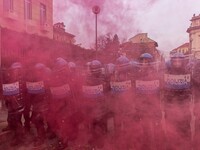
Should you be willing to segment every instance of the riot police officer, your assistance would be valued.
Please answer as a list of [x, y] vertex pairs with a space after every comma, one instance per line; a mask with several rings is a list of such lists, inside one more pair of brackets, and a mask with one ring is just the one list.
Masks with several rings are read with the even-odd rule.
[[200, 110], [199, 112], [200, 104], [200, 94], [199, 90], [200, 84], [200, 75], [199, 77], [200, 69], [200, 60], [196, 59], [194, 59], [193, 62], [192, 66], [192, 70], [193, 74], [192, 73], [193, 92], [194, 90], [193, 95], [193, 106], [194, 106], [192, 118], [193, 120], [195, 117], [195, 124], [194, 128], [195, 126], [194, 139], [194, 145], [193, 149], [196, 150], [200, 149], [199, 139], [200, 135]]
[[34, 146], [40, 146], [44, 143], [45, 137], [45, 127], [46, 115], [48, 111], [49, 93], [49, 89], [47, 81], [49, 75], [46, 69], [46, 66], [42, 63], [38, 63], [34, 65], [32, 69], [32, 78], [27, 81], [26, 83], [27, 91], [27, 95], [31, 101], [32, 110], [32, 114], [31, 118], [32, 122], [35, 126], [37, 130], [37, 137], [36, 137], [34, 142]]
[[159, 62], [155, 61], [153, 56], [149, 53], [145, 53], [141, 54], [137, 62], [134, 63], [134, 68], [135, 72], [134, 79], [134, 83], [135, 103], [135, 114], [134, 112], [135, 123], [140, 125], [141, 129], [141, 134], [138, 134], [138, 138], [141, 138], [142, 142], [138, 144], [138, 149], [146, 149], [147, 146], [150, 149], [162, 149], [162, 133], [161, 122], [162, 116], [160, 104], [160, 92], [161, 86], [160, 88], [161, 82], [161, 71], [159, 72], [157, 67]]
[[22, 64], [19, 62], [14, 62], [9, 69], [9, 76], [5, 79], [3, 79], [2, 90], [3, 88], [3, 94], [8, 111], [8, 116], [7, 121], [8, 119], [8, 125], [10, 129], [14, 131], [14, 136], [11, 145], [17, 145], [21, 143], [23, 139], [23, 127], [21, 119], [22, 119], [22, 115], [24, 110], [24, 106], [25, 96], [24, 98], [25, 89], [24, 85], [23, 78]]
[[82, 106], [84, 111], [85, 117], [85, 126], [89, 133], [92, 134], [92, 138], [93, 139], [89, 140], [89, 143], [95, 146], [100, 146], [100, 142], [102, 145], [103, 138], [102, 138], [106, 131], [107, 120], [105, 116], [106, 112], [105, 99], [105, 79], [104, 75], [102, 73], [102, 67], [103, 67], [102, 63], [98, 60], [94, 60], [89, 63], [89, 71], [85, 78], [85, 81], [83, 81], [82, 88]]
[[[115, 64], [113, 73], [111, 77], [110, 83], [111, 89], [111, 95], [109, 99], [108, 100], [108, 106], [112, 113], [113, 111], [113, 125], [116, 143], [117, 143], [115, 149], [128, 149], [132, 148], [132, 137], [130, 137], [129, 133], [132, 132], [131, 126], [135, 125], [129, 122], [131, 122], [131, 117], [130, 117], [133, 112], [134, 108], [134, 103], [132, 95], [133, 94], [132, 87], [131, 65], [129, 59], [125, 56], [119, 56], [121, 57], [117, 58]], [[111, 117], [109, 121], [109, 127], [112, 122]], [[112, 66], [110, 69], [111, 69], [112, 72]]]
[[76, 96], [80, 95], [80, 90], [81, 88], [79, 82], [80, 84], [79, 78], [80, 78], [78, 70], [76, 64], [73, 62], [69, 62], [68, 65], [69, 71], [68, 75], [69, 73], [69, 83], [72, 90], [70, 91], [72, 91], [72, 95], [74, 99], [73, 99], [72, 103], [74, 102], [75, 105], [79, 105], [77, 104], [78, 102], [78, 97]]
[[74, 109], [74, 111], [80, 111], [80, 109], [78, 109], [82, 106], [80, 106], [82, 102], [81, 98], [81, 94], [82, 92], [81, 87], [82, 77], [81, 72], [82, 72], [84, 71], [79, 69], [83, 69], [79, 66], [77, 66], [74, 62], [70, 62], [68, 63], [69, 71], [69, 83], [71, 90], [72, 94], [72, 98], [71, 105], [73, 105]]
[[169, 62], [167, 62], [166, 66], [166, 70], [164, 76], [164, 105], [165, 115], [167, 135], [167, 149], [175, 149], [177, 146], [177, 142], [181, 144], [178, 145], [180, 149], [184, 150], [192, 148], [191, 147], [191, 127], [190, 129], [191, 117], [190, 106], [192, 97], [191, 92], [192, 94], [191, 77], [191, 73], [186, 67], [188, 63], [188, 58], [187, 60], [186, 56], [181, 53], [174, 53], [170, 58]]
[[69, 125], [69, 116], [71, 113], [69, 109], [70, 103], [72, 96], [71, 89], [69, 83], [70, 78], [69, 77], [69, 71], [68, 62], [64, 59], [60, 57], [57, 57], [54, 66], [51, 80], [50, 85], [51, 98], [50, 105], [49, 121], [50, 126], [52, 131], [55, 133], [59, 140], [56, 146], [57, 149], [62, 149], [68, 146], [68, 141], [70, 136], [69, 131], [70, 130]]

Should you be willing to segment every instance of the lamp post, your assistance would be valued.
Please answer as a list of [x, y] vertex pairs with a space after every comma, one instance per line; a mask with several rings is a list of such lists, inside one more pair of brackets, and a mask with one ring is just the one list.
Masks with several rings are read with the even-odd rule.
[[96, 55], [96, 59], [97, 57], [97, 16], [100, 12], [100, 7], [96, 5], [94, 6], [93, 6], [92, 10], [95, 15], [95, 33], [96, 31], [95, 38], [95, 43]]

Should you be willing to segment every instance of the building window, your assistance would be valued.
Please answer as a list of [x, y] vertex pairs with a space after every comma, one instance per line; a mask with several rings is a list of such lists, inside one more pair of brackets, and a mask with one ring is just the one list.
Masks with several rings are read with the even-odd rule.
[[5, 11], [13, 12], [14, 11], [13, 6], [13, 0], [3, 0], [3, 4], [4, 10]]
[[47, 15], [46, 12], [46, 5], [45, 5], [41, 3], [40, 6], [40, 21], [41, 25], [45, 25], [46, 23], [47, 16], [45, 15]]
[[25, 7], [24, 8], [25, 13], [24, 14], [25, 19], [32, 19], [32, 0], [25, 0], [24, 3]]

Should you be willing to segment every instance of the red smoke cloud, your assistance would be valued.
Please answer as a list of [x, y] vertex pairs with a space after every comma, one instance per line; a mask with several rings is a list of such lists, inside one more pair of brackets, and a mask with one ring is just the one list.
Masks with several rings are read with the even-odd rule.
[[103, 7], [104, 3], [105, 5], [105, 0], [100, 0], [102, 1], [96, 0], [71, 0], [71, 2], [77, 5], [79, 5], [86, 8], [90, 8], [94, 6], [95, 5], [99, 5], [97, 6]]
[[[63, 3], [54, 3], [54, 18], [55, 22], [60, 21], [65, 23], [67, 27], [66, 28], [67, 32], [71, 32], [75, 35], [78, 42], [82, 42], [83, 46], [92, 47], [94, 42], [95, 36], [95, 16], [92, 11], [92, 7], [95, 5], [99, 6], [101, 10], [99, 14], [98, 15], [98, 35], [100, 35], [110, 33], [115, 34], [115, 33], [119, 35], [120, 39], [126, 38], [135, 34], [135, 32], [140, 30], [136, 25], [134, 19], [134, 13], [132, 14], [131, 15], [129, 11], [135, 10], [136, 13], [137, 11], [137, 6], [135, 6], [127, 5], [127, 2], [121, 1], [109, 1], [101, 0], [103, 1], [93, 0], [95, 1], [89, 0], [83, 0], [85, 1], [77, 0], [73, 0], [69, 1], [63, 1]], [[83, 39], [88, 39], [84, 41], [83, 40]]]
[[[192, 17], [193, 13], [198, 13], [198, 6], [200, 2], [187, 0], [183, 2], [176, 1], [170, 0], [160, 0], [162, 1], [154, 0], [129, 1], [127, 0], [111, 0], [107, 1], [103, 0], [99, 1], [97, 0], [91, 1], [93, 0], [70, 0], [68, 1], [62, 0], [58, 1], [54, 1], [54, 21], [55, 23], [60, 21], [65, 23], [67, 32], [73, 33], [76, 37], [77, 43], [82, 43], [82, 46], [89, 47], [93, 47], [95, 39], [95, 17], [91, 10], [93, 5], [100, 5], [101, 11], [98, 17], [98, 35], [106, 34], [109, 32], [113, 34], [117, 33], [120, 39], [124, 40], [129, 38], [137, 34], [137, 33], [144, 32], [149, 34], [149, 37], [158, 42], [158, 44], [161, 50], [171, 50], [184, 43], [188, 41], [188, 35], [186, 31], [189, 26], [191, 17]], [[186, 14], [185, 10], [188, 10]]]

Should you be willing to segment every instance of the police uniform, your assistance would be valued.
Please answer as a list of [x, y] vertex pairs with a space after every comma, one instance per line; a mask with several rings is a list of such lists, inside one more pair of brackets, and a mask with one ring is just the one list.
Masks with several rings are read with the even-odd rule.
[[142, 141], [138, 146], [139, 149], [145, 149], [143, 148], [147, 147], [150, 149], [162, 149], [163, 139], [163, 133], [161, 125], [161, 120], [162, 118], [160, 97], [161, 87], [161, 70], [158, 71], [158, 62], [155, 62], [153, 57], [151, 54], [147, 53], [143, 53], [139, 58], [139, 59], [134, 65], [135, 74], [134, 77], [134, 90], [135, 113], [134, 117], [135, 119], [135, 123], [141, 124], [140, 125], [143, 132], [139, 137]]
[[72, 135], [73, 134], [69, 134], [69, 130], [71, 130], [70, 125], [69, 117], [72, 113], [70, 107], [71, 107], [70, 102], [72, 99], [72, 93], [71, 88], [69, 82], [69, 71], [68, 62], [62, 58], [61, 57], [57, 58], [55, 63], [54, 66], [51, 80], [50, 89], [51, 94], [50, 109], [50, 115], [49, 119], [50, 125], [52, 129], [55, 133], [59, 139], [58, 147], [67, 147], [68, 141]]
[[170, 60], [166, 65], [166, 71], [164, 75], [164, 84], [163, 82], [164, 90], [164, 104], [165, 116], [167, 132], [167, 139], [168, 147], [166, 148], [176, 148], [177, 146], [177, 142], [179, 142], [179, 149], [190, 149], [191, 147], [191, 130], [190, 126], [191, 120], [191, 114], [190, 110], [192, 89], [191, 83], [191, 72], [187, 69], [186, 68], [188, 62], [185, 56], [181, 53], [175, 53], [175, 54], [171, 56]]
[[2, 90], [3, 88], [3, 94], [8, 111], [8, 119], [7, 117], [9, 127], [14, 131], [14, 138], [11, 144], [15, 145], [20, 144], [21, 141], [22, 143], [23, 135], [23, 127], [21, 119], [22, 119], [22, 115], [24, 110], [24, 91], [25, 89], [23, 80], [22, 67], [21, 63], [17, 62], [16, 62], [11, 65], [7, 79], [3, 79]]
[[[99, 139], [106, 131], [106, 119], [105, 114], [106, 116], [107, 111], [105, 103], [105, 93], [104, 89], [105, 85], [105, 77], [102, 73], [102, 66], [101, 62], [97, 60], [92, 60], [89, 66], [89, 72], [86, 76], [82, 84], [82, 109], [83, 111], [84, 109], [86, 129], [88, 126], [89, 131], [92, 135], [93, 137], [91, 143], [93, 143]], [[96, 133], [100, 128], [101, 132]]]
[[46, 120], [46, 115], [48, 111], [49, 93], [49, 89], [46, 80], [48, 77], [47, 72], [45, 72], [46, 67], [45, 65], [41, 63], [37, 63], [32, 69], [33, 75], [32, 73], [32, 78], [31, 80], [26, 82], [27, 91], [27, 95], [30, 98], [32, 107], [32, 114], [31, 118], [32, 122], [35, 126], [37, 130], [37, 137], [35, 142], [35, 146], [39, 146], [40, 145], [44, 142], [45, 134], [45, 129], [44, 124]]
[[[109, 99], [108, 100], [108, 106], [111, 111], [113, 114], [114, 133], [116, 136], [115, 135], [116, 147], [118, 149], [130, 149], [133, 144], [132, 138], [134, 137], [130, 136], [130, 132], [134, 131], [131, 129], [135, 126], [133, 122], [132, 123], [132, 118], [134, 110], [133, 89], [132, 91], [132, 77], [131, 73], [132, 71], [132, 67], [129, 60], [126, 56], [120, 56], [118, 59], [117, 57], [114, 68], [114, 73], [112, 74], [110, 83], [111, 91], [110, 90], [111, 95]], [[112, 120], [108, 123], [109, 127], [112, 122], [111, 123]]]

